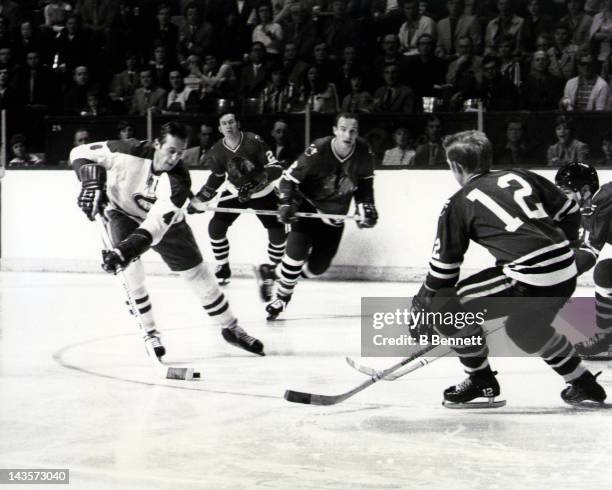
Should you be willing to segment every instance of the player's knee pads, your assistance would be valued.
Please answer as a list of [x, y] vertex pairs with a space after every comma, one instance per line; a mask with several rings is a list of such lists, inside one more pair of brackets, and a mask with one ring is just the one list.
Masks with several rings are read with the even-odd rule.
[[611, 289], [608, 295], [612, 296], [612, 259], [605, 259], [598, 262], [595, 267], [593, 275], [595, 284], [597, 287], [602, 288]]
[[125, 272], [130, 289], [132, 292], [139, 291], [144, 289], [145, 281], [145, 274], [144, 267], [141, 260], [137, 259], [137, 260], [132, 262], [127, 268], [126, 266]]
[[204, 263], [200, 263], [200, 264], [190, 269], [184, 271], [180, 271], [179, 274], [191, 288], [201, 300], [206, 301], [209, 299], [218, 297], [220, 290], [215, 278], [208, 268]]

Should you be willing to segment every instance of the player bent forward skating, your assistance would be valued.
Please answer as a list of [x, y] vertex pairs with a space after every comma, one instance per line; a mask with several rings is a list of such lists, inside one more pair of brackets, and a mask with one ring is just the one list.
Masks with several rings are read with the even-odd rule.
[[[487, 311], [487, 319], [507, 316], [505, 328], [509, 338], [526, 353], [540, 355], [547, 364], [570, 385], [561, 392], [562, 399], [569, 404], [578, 404], [584, 401], [603, 402], [607, 395], [592, 373], [585, 369], [568, 339], [555, 331], [551, 325], [558, 312], [575, 290], [577, 270], [569, 240], [577, 238], [579, 216], [577, 204], [566, 196], [552, 183], [534, 173], [524, 170], [491, 172], [491, 145], [483, 132], [467, 131], [446, 138], [444, 145], [452, 172], [462, 188], [447, 201], [440, 216], [428, 275], [413, 303], [415, 310], [436, 310], [436, 302], [443, 300], [445, 311]], [[488, 361], [488, 349], [485, 338], [481, 345], [454, 347], [468, 375], [466, 380], [444, 391], [444, 404], [450, 407], [465, 407], [500, 406], [494, 400], [501, 390]], [[497, 264], [457, 283], [461, 264], [470, 240], [482, 245], [495, 257]], [[436, 327], [442, 335], [483, 335], [482, 327], [477, 325], [470, 329], [458, 330], [453, 327]], [[522, 303], [537, 305], [537, 311], [524, 311], [518, 306]], [[482, 397], [488, 398], [488, 403], [482, 404], [476, 400]], [[490, 298], [508, 298], [508, 301], [495, 301]], [[509, 298], [524, 298], [524, 302], [513, 301]]]
[[140, 256], [150, 248], [158, 252], [172, 271], [178, 272], [198, 298], [207, 314], [221, 326], [221, 333], [225, 340], [252, 353], [263, 355], [263, 344], [257, 339], [248, 335], [239, 325], [216, 281], [204, 263], [190, 227], [186, 222], [181, 208], [187, 199], [191, 184], [190, 176], [181, 159], [186, 143], [185, 127], [177, 123], [168, 123], [163, 127], [161, 138], [152, 143], [133, 140], [122, 141], [116, 140], [81, 145], [71, 151], [70, 160], [82, 185], [77, 202], [91, 221], [99, 213], [104, 213], [109, 222], [110, 235], [115, 246], [113, 250], [103, 252], [103, 269], [114, 274], [120, 268], [124, 269], [134, 298], [145, 326], [144, 340], [147, 351], [161, 357], [166, 353], [154, 320], [151, 302], [145, 286], [145, 274]]
[[579, 203], [582, 217], [581, 241], [576, 253], [576, 261], [579, 275], [595, 266], [593, 276], [595, 284], [596, 316], [596, 331], [593, 336], [576, 345], [576, 351], [585, 358], [598, 357], [608, 357], [612, 355], [612, 259], [597, 260], [605, 243], [612, 244], [612, 183], [608, 183], [599, 188], [599, 179], [596, 171], [591, 165], [575, 162], [564, 165], [556, 174], [555, 182], [564, 192]]
[[339, 113], [333, 129], [334, 136], [317, 139], [305, 151], [284, 173], [279, 183], [279, 221], [292, 225], [287, 240], [287, 247], [280, 266], [275, 269], [259, 267], [260, 282], [270, 285], [274, 282], [274, 288], [268, 287], [262, 299], [270, 302], [265, 306], [270, 319], [274, 319], [286, 309], [300, 276], [311, 277], [323, 274], [329, 267], [339, 247], [344, 227], [343, 221], [334, 221], [327, 219], [297, 218], [295, 212], [347, 214], [354, 196], [361, 219], [357, 225], [363, 228], [371, 228], [377, 223], [378, 215], [375, 207], [373, 186], [374, 172], [374, 158], [367, 142], [358, 137], [359, 125], [357, 116], [346, 113]]
[[[224, 113], [219, 118], [219, 130], [223, 137], [206, 153], [205, 164], [212, 170], [209, 177], [188, 207], [188, 213], [200, 213], [205, 211], [207, 206], [215, 197], [220, 186], [226, 181], [226, 188], [217, 207], [272, 210], [277, 209], [278, 201], [274, 191], [274, 182], [280, 175], [282, 168], [265, 142], [257, 134], [241, 131], [239, 122], [234, 113]], [[217, 265], [216, 275], [221, 285], [229, 282], [231, 275], [229, 263], [230, 246], [227, 236], [228, 229], [240, 215], [236, 213], [215, 212], [209, 223], [208, 233]], [[258, 218], [267, 231], [269, 240], [267, 250], [270, 262], [274, 265], [280, 262], [285, 248], [286, 238], [285, 227], [273, 216], [258, 215]]]

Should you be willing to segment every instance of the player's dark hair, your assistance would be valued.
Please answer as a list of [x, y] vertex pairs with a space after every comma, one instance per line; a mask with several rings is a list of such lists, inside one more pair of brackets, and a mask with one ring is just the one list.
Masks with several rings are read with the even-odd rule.
[[359, 116], [355, 113], [347, 112], [339, 112], [338, 114], [337, 112], [334, 122], [334, 126], [337, 126], [340, 119], [341, 118], [349, 119], [353, 119], [357, 121], [357, 122], [359, 126], [360, 120]]
[[186, 140], [188, 136], [186, 126], [182, 123], [175, 121], [171, 121], [166, 123], [161, 127], [160, 134], [161, 138], [160, 141], [163, 141], [167, 135], [173, 136], [183, 140]]
[[492, 161], [492, 146], [486, 135], [482, 132], [474, 130], [470, 130], [453, 134], [446, 137], [443, 141], [443, 146], [446, 151], [448, 160], [460, 165], [467, 173], [475, 173], [486, 172], [490, 170]]
[[570, 117], [564, 116], [558, 116], [555, 121], [555, 129], [563, 125], [567, 127], [570, 131], [573, 136], [575, 128], [574, 124], [574, 121]]
[[236, 121], [237, 122], [241, 121], [240, 120], [235, 110], [231, 109], [230, 109], [220, 112], [217, 118], [217, 122], [219, 123], [221, 119], [222, 118], [228, 115], [233, 115]]

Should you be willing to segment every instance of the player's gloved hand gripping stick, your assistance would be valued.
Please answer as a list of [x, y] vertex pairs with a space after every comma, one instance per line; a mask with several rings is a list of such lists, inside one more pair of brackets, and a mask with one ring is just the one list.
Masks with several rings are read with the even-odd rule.
[[[156, 356], [148, 353], [151, 364], [158, 374], [166, 379], [185, 380], [191, 380], [200, 378], [200, 373], [189, 367], [175, 367], [167, 366]], [[141, 332], [145, 332], [144, 323], [140, 315], [138, 307], [131, 293], [126, 275], [121, 264], [115, 264], [114, 269], [120, 280], [130, 308]], [[106, 225], [106, 221], [100, 214], [96, 214], [94, 218], [98, 225], [105, 249], [102, 256], [113, 253], [114, 248]]]

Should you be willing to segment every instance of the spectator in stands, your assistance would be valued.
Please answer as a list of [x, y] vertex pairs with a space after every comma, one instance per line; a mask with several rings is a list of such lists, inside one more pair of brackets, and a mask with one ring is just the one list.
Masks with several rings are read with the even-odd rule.
[[186, 60], [191, 55], [197, 55], [202, 59], [206, 52], [210, 52], [213, 47], [214, 39], [214, 32], [212, 24], [206, 21], [202, 21], [200, 11], [198, 4], [194, 2], [189, 2], [185, 8], [185, 23], [179, 30], [179, 40], [177, 48], [177, 52], [179, 61], [182, 66], [186, 67]]
[[237, 22], [243, 25], [254, 25], [256, 22], [256, 8], [257, 2], [253, 0], [247, 0], [243, 1], [239, 0], [223, 0], [225, 16], [228, 12], [233, 12], [236, 16]]
[[400, 50], [406, 55], [417, 54], [417, 41], [422, 34], [428, 34], [435, 38], [436, 32], [436, 26], [434, 21], [428, 16], [422, 15], [418, 12], [418, 8], [416, 0], [405, 0], [403, 6], [403, 10], [405, 17], [405, 21], [401, 26], [398, 34], [398, 38], [400, 43]]
[[522, 79], [520, 60], [520, 53], [518, 54], [514, 52], [514, 39], [510, 36], [503, 36], [498, 46], [498, 52], [500, 63], [500, 67], [501, 75], [513, 84], [518, 88], [520, 87]]
[[63, 113], [68, 115], [70, 114], [79, 115], [87, 103], [87, 95], [90, 90], [98, 88], [90, 80], [88, 66], [78, 66], [74, 68], [72, 81], [68, 86], [64, 93], [63, 106]]
[[232, 67], [229, 63], [223, 62], [220, 66], [216, 56], [210, 53], [205, 55], [204, 64], [202, 68], [202, 96], [215, 99], [226, 97], [233, 97], [235, 93], [237, 79], [234, 71]]
[[135, 52], [127, 52], [125, 55], [125, 70], [114, 75], [111, 82], [109, 96], [113, 104], [114, 112], [121, 114], [126, 113], [131, 108], [133, 95], [135, 91], [140, 85], [138, 70], [138, 61]]
[[18, 34], [13, 44], [14, 57], [17, 64], [22, 65], [26, 64], [26, 56], [28, 52], [35, 51], [41, 55], [41, 61], [46, 61], [48, 57], [46, 54], [47, 48], [41, 40], [38, 32], [31, 21], [25, 21], [21, 23]]
[[14, 59], [12, 50], [9, 46], [0, 47], [0, 68], [9, 70], [9, 76], [12, 81], [14, 77], [19, 68], [20, 68]]
[[243, 54], [248, 51], [251, 41], [251, 33], [249, 28], [243, 23], [239, 21], [239, 17], [236, 11], [230, 9], [226, 14], [224, 22], [219, 26], [215, 25], [216, 48], [218, 52], [220, 59], [227, 60], [235, 64], [240, 64], [243, 60]]
[[513, 41], [513, 53], [520, 53], [522, 49], [524, 20], [523, 18], [515, 14], [515, 6], [513, 0], [497, 0], [498, 17], [496, 17], [487, 24], [485, 36], [485, 54], [495, 54], [499, 48], [501, 41], [504, 36], [509, 36]]
[[309, 13], [301, 3], [295, 3], [290, 6], [290, 18], [283, 24], [284, 39], [286, 43], [294, 43], [297, 48], [297, 57], [301, 59], [306, 59], [312, 55], [314, 48], [317, 43], [319, 38], [318, 27], [313, 21]]
[[473, 45], [471, 37], [467, 36], [463, 36], [459, 40], [457, 47], [458, 58], [450, 63], [446, 75], [446, 82], [450, 87], [450, 106], [451, 110], [456, 110], [460, 109], [464, 101], [477, 91], [482, 82], [482, 57], [473, 54]]
[[260, 42], [256, 42], [252, 44], [249, 56], [249, 62], [243, 67], [240, 78], [239, 93], [243, 98], [258, 98], [265, 87], [269, 74], [269, 66], [266, 61], [266, 53], [265, 46]]
[[8, 167], [26, 167], [43, 166], [44, 164], [43, 160], [36, 155], [27, 151], [26, 142], [26, 138], [24, 134], [19, 133], [12, 136], [10, 143], [13, 157], [8, 163]]
[[499, 59], [495, 56], [487, 55], [483, 59], [483, 73], [482, 82], [475, 97], [468, 98], [478, 98], [482, 100], [484, 107], [487, 111], [503, 111], [516, 110], [519, 106], [519, 102], [518, 91], [515, 85], [506, 78], [501, 75]]
[[589, 154], [589, 149], [587, 144], [575, 139], [574, 134], [574, 125], [572, 120], [565, 116], [560, 116], [556, 119], [555, 128], [555, 134], [557, 139], [557, 143], [550, 146], [547, 151], [547, 162], [548, 166], [554, 166], [559, 167], [572, 162], [586, 162]]
[[505, 125], [506, 139], [506, 144], [495, 154], [494, 165], [505, 168], [522, 167], [529, 164], [532, 157], [532, 153], [526, 140], [525, 122], [520, 118], [516, 117], [512, 117], [507, 120]]
[[347, 15], [347, 9], [346, 0], [333, 0], [330, 5], [332, 14], [323, 25], [321, 35], [323, 40], [329, 48], [330, 59], [335, 60], [341, 58], [343, 50], [346, 46], [355, 45], [357, 41], [357, 26], [354, 20]]
[[542, 12], [541, 0], [528, 0], [527, 7], [528, 15], [524, 18], [523, 35], [523, 49], [528, 52], [533, 52], [536, 48], [535, 43], [538, 37], [542, 34], [548, 34], [553, 29], [553, 19], [549, 14]]
[[76, 66], [87, 66], [92, 60], [92, 56], [93, 48], [89, 32], [83, 29], [79, 15], [70, 14], [66, 21], [66, 28], [59, 33], [53, 40], [52, 45], [52, 52], [54, 53], [53, 68], [66, 73], [71, 73]]
[[203, 69], [202, 65], [201, 60], [197, 55], [190, 55], [187, 59], [187, 66], [188, 72], [183, 81], [186, 87], [190, 91], [196, 91], [201, 98], [203, 83]]
[[430, 115], [426, 120], [425, 130], [421, 140], [421, 144], [417, 147], [414, 158], [414, 166], [419, 167], [446, 166], [446, 152], [442, 146], [441, 122], [438, 117], [434, 115]]
[[325, 76], [331, 80], [336, 72], [336, 64], [329, 58], [327, 45], [323, 41], [314, 46], [313, 53], [313, 65], [317, 67], [320, 73]]
[[214, 126], [206, 122], [200, 125], [198, 135], [198, 145], [188, 148], [184, 153], [182, 158], [185, 164], [190, 168], [205, 168], [205, 155], [214, 143], [214, 133], [215, 131]]
[[44, 25], [46, 28], [51, 30], [55, 33], [57, 33], [64, 29], [67, 16], [72, 12], [72, 8], [71, 4], [62, 0], [50, 0], [44, 8], [43, 12], [45, 21]]
[[134, 0], [119, 0], [118, 5], [118, 10], [110, 27], [110, 32], [108, 41], [105, 47], [113, 71], [120, 71], [123, 67], [123, 62], [126, 51], [136, 53], [139, 59], [141, 58], [145, 59], [150, 55], [151, 47], [148, 42], [148, 26], [140, 9], [136, 9]]
[[305, 81], [300, 91], [299, 100], [301, 106], [304, 107], [308, 104], [313, 112], [317, 112], [331, 114], [338, 112], [339, 108], [339, 101], [335, 85], [329, 80], [325, 73], [321, 73], [317, 66], [313, 65], [308, 69]]
[[412, 166], [414, 163], [415, 150], [411, 147], [411, 135], [409, 129], [405, 127], [398, 127], [393, 134], [393, 138], [395, 143], [394, 147], [385, 151], [382, 161], [382, 166]]
[[408, 74], [408, 57], [404, 56], [400, 51], [400, 46], [398, 37], [395, 33], [384, 34], [381, 45], [383, 53], [376, 58], [372, 64], [368, 64], [368, 71], [365, 75], [365, 83], [368, 88], [380, 86], [384, 81], [382, 74], [386, 65], [393, 64], [397, 65], [400, 73], [400, 80], [407, 80]]
[[560, 19], [560, 24], [567, 25], [570, 33], [571, 43], [579, 47], [587, 43], [590, 38], [590, 30], [593, 19], [592, 17], [584, 12], [584, 0], [567, 0], [568, 13]]
[[170, 72], [176, 69], [176, 65], [170, 62], [167, 55], [166, 48], [161, 41], [155, 41], [153, 45], [153, 59], [148, 63], [154, 77], [155, 84], [165, 90], [170, 90], [169, 76]]
[[595, 60], [593, 56], [587, 53], [584, 53], [579, 56], [578, 63], [578, 69], [579, 75], [571, 79], [566, 82], [562, 102], [562, 107], [571, 111], [599, 111], [606, 110], [610, 93], [610, 88], [603, 78], [598, 75], [595, 70]]
[[123, 140], [129, 140], [134, 138], [135, 133], [135, 129], [133, 125], [125, 120], [120, 120], [117, 126], [118, 139]]
[[374, 111], [374, 101], [372, 95], [366, 90], [364, 88], [363, 76], [359, 73], [355, 73], [350, 77], [351, 92], [343, 98], [340, 111], [352, 113], [368, 113]]
[[0, 16], [7, 20], [9, 26], [15, 26], [19, 25], [22, 21], [24, 17], [24, 13], [18, 3], [12, 0], [0, 0]]
[[84, 27], [92, 32], [97, 42], [105, 42], [110, 31], [110, 28], [118, 11], [118, 6], [116, 0], [77, 0], [76, 5], [76, 11], [82, 20]]
[[590, 42], [599, 46], [597, 59], [601, 62], [605, 61], [609, 57], [612, 52], [612, 0], [605, 0], [603, 4], [603, 10], [594, 16], [590, 29]]
[[355, 46], [349, 45], [344, 48], [340, 65], [333, 77], [333, 80], [336, 86], [340, 100], [343, 99], [351, 90], [350, 80], [353, 75], [361, 72], [362, 68], [357, 58], [357, 50]]
[[273, 144], [269, 147], [281, 166], [286, 169], [294, 162], [301, 152], [302, 148], [292, 142], [296, 139], [290, 137], [289, 125], [285, 119], [278, 119], [274, 121], [271, 133]]
[[392, 64], [385, 67], [383, 73], [383, 77], [385, 84], [377, 89], [374, 93], [374, 110], [378, 112], [402, 112], [409, 113], [413, 112], [415, 105], [415, 96], [413, 90], [399, 81], [399, 69], [397, 65]]
[[150, 38], [152, 42], [165, 47], [169, 62], [172, 64], [176, 63], [175, 54], [179, 39], [178, 28], [175, 24], [171, 22], [171, 10], [167, 4], [162, 3], [157, 6], [156, 20], [150, 30]]
[[445, 78], [447, 66], [445, 62], [434, 54], [435, 48], [435, 40], [430, 34], [422, 34], [417, 41], [418, 56], [411, 56], [409, 62], [408, 71], [411, 75], [408, 82], [414, 93], [416, 99], [415, 106], [420, 109], [422, 106], [422, 97], [435, 97], [441, 95], [439, 87], [445, 83]]
[[88, 130], [84, 128], [78, 128], [75, 132], [73, 136], [73, 147], [74, 147], [85, 144], [90, 143], [91, 139], [90, 134]]
[[287, 81], [298, 87], [303, 81], [303, 79], [308, 68], [308, 64], [297, 58], [298, 50], [296, 43], [292, 42], [285, 43], [283, 52], [282, 65], [287, 77]]
[[283, 30], [280, 24], [273, 22], [271, 9], [270, 5], [266, 3], [262, 3], [257, 8], [257, 14], [259, 22], [254, 29], [252, 35], [252, 42], [260, 42], [265, 46], [268, 56], [277, 62], [280, 58], [283, 39]]
[[437, 56], [448, 61], [454, 61], [458, 56], [457, 49], [462, 37], [466, 36], [470, 38], [476, 51], [480, 51], [481, 39], [481, 27], [475, 16], [464, 14], [464, 0], [450, 0], [447, 2], [448, 16], [437, 23]]
[[599, 160], [596, 164], [598, 166], [612, 166], [612, 132], [609, 131], [604, 134], [602, 141], [602, 147], [601, 147], [603, 158]]
[[87, 93], [86, 104], [82, 109], [79, 115], [86, 117], [96, 117], [100, 116], [109, 115], [110, 113], [104, 102], [101, 98], [100, 94], [96, 90], [92, 90]]
[[261, 96], [260, 111], [264, 113], [291, 112], [295, 103], [294, 98], [297, 97], [297, 87], [286, 80], [285, 73], [281, 65], [276, 65], [271, 68], [270, 75], [270, 80], [262, 92]]
[[55, 104], [58, 93], [55, 78], [48, 68], [42, 65], [39, 52], [32, 50], [27, 53], [25, 66], [21, 67], [16, 74], [15, 85], [19, 93], [18, 97], [26, 107], [43, 111], [48, 110]]
[[562, 79], [550, 74], [549, 69], [550, 58], [545, 51], [536, 51], [533, 55], [531, 65], [531, 70], [522, 87], [522, 108], [526, 110], [554, 110], [558, 108], [558, 102], [563, 92], [564, 83]]
[[556, 26], [554, 33], [554, 44], [547, 52], [550, 59], [550, 64], [549, 69], [551, 74], [562, 79], [568, 80], [576, 75], [576, 57], [578, 50], [578, 46], [570, 42], [570, 33], [568, 27], [564, 24], [560, 24]]
[[166, 91], [155, 85], [152, 72], [149, 68], [140, 72], [140, 81], [141, 87], [135, 90], [130, 111], [130, 115], [146, 115], [148, 110], [152, 109], [154, 113], [158, 113], [163, 110], [166, 100]]
[[165, 114], [176, 114], [184, 112], [197, 112], [199, 102], [197, 93], [186, 89], [182, 76], [179, 70], [174, 70], [169, 73], [169, 84], [171, 89], [167, 94], [165, 106], [162, 112]]

